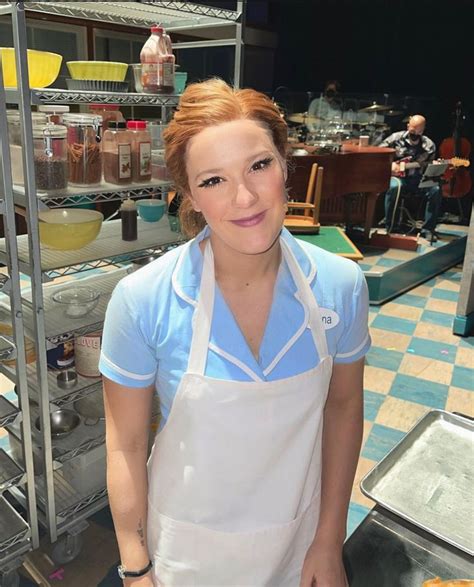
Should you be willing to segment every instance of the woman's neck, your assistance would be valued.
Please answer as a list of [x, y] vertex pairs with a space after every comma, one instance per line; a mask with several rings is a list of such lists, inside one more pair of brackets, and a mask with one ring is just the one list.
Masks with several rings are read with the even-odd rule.
[[238, 252], [228, 247], [220, 241], [216, 243], [211, 234], [210, 238], [213, 249], [216, 279], [220, 286], [224, 286], [230, 289], [238, 289], [255, 285], [269, 278], [274, 278], [277, 274], [279, 269], [281, 258], [281, 249], [278, 237], [273, 245], [264, 253], [252, 255]]

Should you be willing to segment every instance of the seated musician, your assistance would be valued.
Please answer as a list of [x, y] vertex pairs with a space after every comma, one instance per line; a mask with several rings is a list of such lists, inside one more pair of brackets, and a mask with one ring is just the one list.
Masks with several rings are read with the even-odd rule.
[[385, 195], [385, 220], [387, 232], [391, 232], [396, 222], [395, 218], [399, 204], [398, 199], [401, 193], [412, 193], [426, 198], [425, 216], [420, 235], [434, 241], [438, 239], [435, 231], [442, 198], [441, 190], [439, 185], [428, 188], [418, 188], [423, 171], [427, 164], [433, 162], [435, 157], [436, 147], [433, 141], [423, 134], [425, 129], [426, 119], [420, 115], [410, 116], [406, 131], [399, 131], [388, 136], [379, 146], [394, 148], [396, 152], [395, 160], [392, 164], [392, 175], [390, 186]]
[[308, 113], [310, 120], [315, 119], [319, 121], [318, 123], [308, 122], [307, 126], [310, 131], [316, 131], [320, 127], [326, 126], [330, 120], [342, 118], [342, 113], [340, 93], [340, 82], [337, 80], [330, 80], [325, 83], [324, 92], [320, 97], [313, 100], [311, 102], [308, 109]]

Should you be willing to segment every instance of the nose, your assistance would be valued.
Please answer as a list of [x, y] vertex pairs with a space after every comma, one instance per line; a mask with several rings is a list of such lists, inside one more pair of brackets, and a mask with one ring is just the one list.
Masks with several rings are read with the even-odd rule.
[[247, 208], [254, 204], [258, 199], [257, 195], [253, 192], [246, 186], [244, 182], [238, 183], [236, 192], [234, 198], [234, 204], [238, 207]]

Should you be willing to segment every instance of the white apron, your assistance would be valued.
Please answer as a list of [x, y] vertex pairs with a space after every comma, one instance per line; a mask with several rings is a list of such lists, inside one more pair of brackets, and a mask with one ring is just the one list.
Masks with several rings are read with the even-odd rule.
[[210, 339], [215, 287], [213, 255], [210, 243], [206, 245], [199, 297], [193, 318], [193, 334], [187, 371], [181, 380], [167, 423], [157, 436], [148, 464], [149, 489], [148, 504], [148, 548], [154, 562], [153, 573], [155, 584], [165, 587], [263, 587], [298, 587], [304, 558], [314, 537], [319, 517], [321, 478], [321, 450], [323, 414], [332, 368], [319, 308], [309, 285], [289, 247], [280, 239], [282, 251], [298, 290], [295, 294], [304, 306], [320, 362], [315, 368], [298, 375], [275, 381], [238, 382], [214, 379], [204, 375]]

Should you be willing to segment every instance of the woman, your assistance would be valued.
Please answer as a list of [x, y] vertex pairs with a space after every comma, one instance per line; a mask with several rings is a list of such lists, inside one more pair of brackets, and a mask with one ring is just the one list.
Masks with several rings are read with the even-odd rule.
[[[363, 358], [370, 345], [367, 326], [368, 301], [365, 280], [356, 264], [294, 239], [282, 226], [286, 208], [286, 126], [273, 102], [253, 90], [234, 90], [218, 79], [188, 86], [165, 136], [167, 165], [184, 199], [179, 212], [183, 230], [195, 238], [119, 282], [107, 310], [101, 359], [107, 419], [108, 490], [123, 566], [142, 575], [125, 579], [125, 586], [291, 586], [346, 587], [341, 555], [350, 495], [362, 434], [362, 392]], [[158, 392], [163, 420], [145, 473], [151, 398]]]

